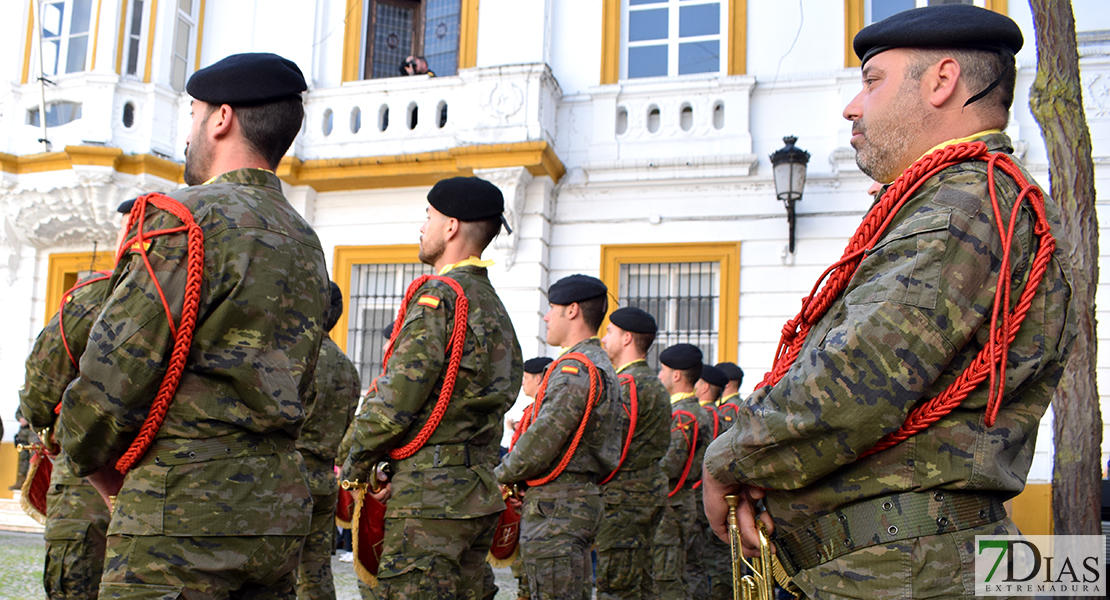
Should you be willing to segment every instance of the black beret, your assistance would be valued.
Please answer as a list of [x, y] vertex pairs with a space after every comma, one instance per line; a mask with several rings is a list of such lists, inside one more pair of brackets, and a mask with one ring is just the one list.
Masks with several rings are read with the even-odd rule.
[[701, 379], [712, 385], [723, 388], [728, 385], [729, 379], [725, 373], [713, 366], [707, 364], [703, 366], [701, 374]]
[[575, 274], [563, 278], [551, 285], [548, 291], [548, 300], [550, 304], [559, 305], [568, 305], [572, 303], [586, 301], [606, 294], [608, 290], [605, 284], [600, 280], [590, 276], [579, 274]]
[[129, 214], [132, 208], [136, 202], [138, 198], [132, 198], [121, 203], [117, 208], [117, 212], [124, 214]]
[[330, 300], [328, 309], [325, 315], [325, 330], [330, 332], [342, 315], [343, 311], [343, 299], [342, 292], [337, 284], [333, 281], [330, 282]]
[[1008, 17], [990, 10], [969, 5], [952, 4], [931, 6], [903, 11], [862, 29], [855, 37], [853, 43], [854, 51], [864, 64], [875, 55], [893, 48], [914, 47], [967, 48], [995, 51], [1007, 50], [1015, 55], [1023, 45], [1023, 37], [1020, 29], [1014, 21]]
[[244, 53], [229, 56], [193, 74], [186, 85], [186, 91], [194, 98], [210, 104], [248, 105], [262, 104], [299, 96], [307, 87], [303, 74], [294, 62], [272, 53]]
[[634, 333], [648, 333], [653, 334], [657, 332], [657, 325], [653, 316], [640, 308], [634, 307], [624, 307], [613, 312], [610, 316], [610, 321], [616, 326], [623, 330]]
[[395, 321], [391, 321], [389, 324], [382, 328], [381, 332], [384, 338], [388, 340], [392, 335], [395, 324]]
[[531, 374], [542, 374], [549, 364], [553, 363], [553, 359], [546, 357], [535, 357], [524, 362], [524, 372]]
[[477, 177], [456, 177], [438, 181], [427, 194], [428, 203], [442, 214], [463, 221], [478, 221], [501, 217], [504, 210], [504, 199], [501, 190], [490, 182]]
[[696, 346], [686, 343], [680, 343], [671, 346], [662, 351], [659, 356], [660, 362], [666, 366], [678, 370], [686, 370], [701, 365], [703, 356], [702, 351]]
[[744, 374], [741, 368], [733, 362], [722, 362], [715, 365], [716, 368], [724, 373], [730, 381], [742, 381]]

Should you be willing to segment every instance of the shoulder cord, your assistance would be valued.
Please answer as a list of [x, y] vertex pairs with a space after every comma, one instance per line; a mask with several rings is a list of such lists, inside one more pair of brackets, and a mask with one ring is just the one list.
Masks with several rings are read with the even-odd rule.
[[732, 419], [725, 416], [726, 420], [733, 420], [738, 417], [739, 406], [735, 404], [730, 403], [726, 403], [719, 406], [718, 408], [723, 415], [726, 409], [727, 409], [732, 411], [733, 415]]
[[716, 406], [711, 402], [702, 407], [713, 415], [713, 437], [715, 440], [719, 433], [719, 427], [720, 415], [718, 411]]
[[[698, 430], [699, 429], [696, 416], [691, 412], [683, 410], [675, 410], [672, 415], [672, 419], [677, 419], [679, 424], [670, 430], [673, 431], [681, 430], [684, 436], [688, 441], [687, 447], [688, 453], [683, 472], [674, 489], [668, 493], [668, 497], [674, 496], [684, 485], [692, 467], [697, 446]], [[687, 435], [686, 430], [692, 425], [693, 430], [692, 435]]]
[[522, 413], [521, 419], [517, 423], [512, 436], [509, 447], [509, 451], [511, 452], [516, 443], [523, 431], [524, 427], [522, 426], [524, 422], [531, 419], [531, 414], [533, 410], [534, 402], [525, 407]]
[[[1043, 192], [1029, 182], [1009, 157], [1000, 153], [990, 153], [982, 141], [951, 145], [931, 153], [916, 162], [895, 181], [867, 215], [851, 239], [842, 256], [819, 277], [809, 296], [803, 298], [801, 312], [784, 326], [772, 368], [757, 387], [777, 384], [795, 362], [810, 330], [821, 318], [845, 289], [866, 253], [875, 246], [902, 206], [925, 182], [945, 169], [968, 160], [987, 161], [988, 186], [1002, 247], [1002, 258], [991, 316], [989, 341], [972, 362], [944, 391], [914, 408], [899, 429], [883, 437], [875, 446], [861, 454], [860, 458], [891, 447], [927, 428], [955, 408], [985, 379], [990, 378], [985, 424], [992, 427], [1001, 405], [1005, 384], [1006, 359], [1009, 345], [1015, 338], [1041, 282], [1056, 245], [1046, 217]], [[1027, 200], [1035, 215], [1034, 233], [1039, 237], [1039, 247], [1016, 305], [1009, 311], [1012, 279], [1010, 249], [1021, 205]], [[1000, 169], [1015, 181], [1021, 189], [1011, 210], [1008, 226], [1004, 228], [995, 185], [995, 169]]]
[[545, 395], [549, 380], [558, 365], [567, 360], [574, 360], [580, 362], [587, 368], [590, 381], [590, 386], [582, 419], [567, 451], [551, 473], [544, 477], [526, 480], [527, 486], [536, 487], [544, 485], [557, 478], [563, 472], [575, 453], [584, 434], [590, 416], [594, 407], [599, 400], [602, 389], [600, 372], [587, 356], [579, 352], [570, 352], [560, 357], [550, 364], [542, 381], [531, 411], [526, 411], [518, 428], [521, 435], [535, 422]]
[[618, 378], [620, 385], [629, 385], [630, 397], [630, 403], [629, 407], [622, 407], [629, 415], [630, 420], [629, 424], [629, 428], [617, 467], [606, 478], [599, 483], [602, 484], [607, 484], [620, 470], [626, 457], [633, 439], [638, 417], [638, 407], [637, 388], [632, 374], [619, 374]]
[[[130, 214], [127, 229], [138, 226], [136, 236], [123, 241], [117, 251], [117, 263], [128, 250], [135, 249], [141, 256], [162, 303], [174, 342], [167, 369], [147, 416], [136, 437], [115, 465], [119, 472], [125, 474], [137, 463], [152, 443], [164, 419], [182, 376], [195, 329], [203, 280], [204, 254], [204, 236], [189, 210], [179, 202], [161, 193], [153, 193], [138, 197]], [[185, 232], [188, 238], [187, 255], [187, 274], [180, 323], [175, 324], [169, 304], [151, 265], [147, 249], [151, 238]], [[183, 226], [149, 232], [144, 231], [144, 223], [148, 204], [168, 212], [182, 222]]]
[[[428, 280], [436, 280], [448, 284], [456, 294], [454, 323], [448, 345], [450, 354], [440, 393], [431, 414], [414, 439], [402, 447], [393, 449], [388, 453], [391, 459], [400, 460], [410, 457], [423, 447], [439, 425], [446, 411], [454, 389], [464, 349], [468, 314], [468, 300], [460, 284], [455, 280], [448, 277], [432, 275], [422, 275], [410, 284], [396, 318], [388, 346], [382, 360], [383, 374], [395, 347], [396, 340], [403, 326], [408, 307], [419, 288]], [[371, 388], [376, 389], [376, 377]]]

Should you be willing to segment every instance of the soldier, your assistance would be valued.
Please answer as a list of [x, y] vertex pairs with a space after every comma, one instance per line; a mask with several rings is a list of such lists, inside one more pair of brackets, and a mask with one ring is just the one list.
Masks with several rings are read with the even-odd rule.
[[[622, 429], [624, 459], [619, 470], [602, 485], [604, 512], [601, 527], [596, 539], [597, 556], [597, 595], [599, 599], [619, 598], [634, 599], [654, 596], [652, 574], [653, 558], [652, 539], [662, 517], [667, 491], [667, 479], [659, 463], [669, 448], [670, 404], [666, 390], [646, 361], [647, 353], [654, 341], [657, 329], [654, 317], [640, 308], [625, 307], [612, 312], [601, 344], [614, 365], [621, 365], [616, 371], [621, 390], [622, 408], [618, 415], [631, 415], [635, 406], [636, 421], [630, 442]], [[630, 427], [631, 421], [626, 418], [622, 428]]]
[[[1060, 232], [1060, 208], [1037, 188], [1029, 175], [1013, 162], [1011, 141], [1004, 134], [1016, 76], [1014, 54], [1023, 45], [1020, 29], [1008, 17], [969, 5], [944, 5], [905, 11], [865, 28], [855, 38], [853, 47], [862, 60], [863, 89], [846, 107], [860, 168], [875, 180], [887, 183], [850, 245], [858, 258], [838, 268], [796, 322], [803, 329], [785, 334], [783, 356], [740, 408], [737, 426], [713, 444], [706, 455], [706, 512], [719, 537], [726, 533], [725, 493], [739, 493], [745, 550], [751, 554], [756, 538], [751, 501], [762, 497], [780, 561], [801, 591], [812, 598], [974, 598], [975, 536], [1018, 534], [1001, 502], [1021, 492], [1031, 463], [1038, 426], [1063, 372], [1066, 351], [1076, 332], [1067, 248], [1057, 237], [1055, 255], [1048, 231]], [[994, 320], [997, 289], [1015, 304], [996, 307], [1010, 316]], [[985, 382], [969, 391], [952, 386], [959, 376]]]
[[[524, 362], [524, 370], [522, 386], [522, 393], [527, 397], [534, 400], [537, 394], [547, 368], [554, 360], [548, 357], [535, 357]], [[530, 591], [522, 560], [515, 560], [511, 565], [511, 572], [517, 580], [518, 588], [518, 599], [523, 600], [530, 599]], [[509, 418], [506, 422], [506, 427], [516, 431], [521, 421]], [[518, 512], [523, 507], [520, 499], [513, 499], [514, 507]], [[531, 404], [525, 410], [531, 410]]]
[[613, 432], [617, 429], [616, 413], [620, 395], [612, 365], [596, 336], [607, 310], [607, 287], [598, 279], [583, 275], [571, 275], [556, 282], [547, 291], [551, 308], [545, 316], [548, 344], [569, 348], [549, 369], [556, 369], [548, 376], [546, 389], [541, 389], [530, 418], [522, 423], [523, 433], [495, 471], [499, 482], [521, 488], [527, 485], [520, 524], [520, 549], [533, 600], [589, 599], [592, 591], [591, 549], [601, 522], [603, 507], [598, 482], [618, 467], [621, 441]]
[[[504, 415], [516, 399], [522, 380], [522, 356], [513, 325], [486, 272], [492, 262], [480, 258], [503, 224], [504, 197], [496, 186], [479, 178], [458, 177], [438, 182], [428, 194], [427, 220], [421, 228], [419, 259], [450, 280], [430, 279], [411, 290], [399, 332], [392, 341], [392, 351], [372, 395], [366, 398], [355, 424], [352, 448], [343, 470], [344, 479], [364, 481], [378, 462], [389, 458], [395, 475], [376, 497], [387, 502], [378, 588], [360, 587], [364, 597], [395, 598], [427, 597], [448, 598], [491, 598], [496, 591], [486, 559], [499, 514], [506, 507], [492, 473], [499, 457]], [[438, 427], [432, 413], [442, 403], [447, 380], [454, 382]], [[468, 304], [463, 328], [458, 330], [458, 306], [465, 300]], [[462, 354], [457, 371], [448, 365], [455, 347]]]
[[[708, 596], [714, 600], [728, 600], [733, 597], [732, 580], [732, 563], [730, 546], [715, 536], [704, 513], [703, 507], [699, 504], [696, 510], [699, 532], [703, 536], [702, 559], [709, 582]], [[713, 440], [731, 426], [734, 414], [731, 410], [727, 411], [729, 419], [726, 419], [726, 411], [717, 407], [723, 391], [730, 383], [727, 375], [722, 370], [707, 364], [703, 366], [701, 376], [696, 385], [695, 390], [699, 403], [713, 419]], [[700, 590], [698, 597], [706, 597]], [[711, 440], [706, 440], [707, 447]]]
[[103, 496], [115, 497], [100, 594], [102, 598], [196, 597], [293, 597], [295, 571], [311, 515], [311, 496], [295, 441], [305, 418], [302, 401], [309, 389], [322, 338], [328, 280], [323, 253], [315, 233], [281, 194], [281, 182], [273, 172], [302, 126], [305, 81], [295, 63], [272, 54], [238, 54], [196, 72], [186, 85], [194, 107], [184, 178], [190, 186], [167, 196], [140, 197], [131, 212], [131, 227], [109, 284], [112, 289], [92, 329], [77, 379], [65, 391], [57, 435], [76, 476], [88, 476]]
[[[667, 563], [680, 563], [685, 581], [684, 588], [675, 589], [676, 576], [668, 568], [655, 574], [657, 590], [663, 598], [703, 598], [709, 595], [709, 583], [703, 560], [704, 532], [698, 524], [697, 514], [701, 509], [700, 470], [705, 450], [713, 436], [712, 416], [698, 403], [694, 390], [703, 370], [702, 353], [698, 347], [687, 343], [679, 343], [664, 349], [659, 356], [661, 368], [658, 376], [670, 396], [673, 419], [673, 429], [677, 430], [677, 438], [673, 434], [670, 448], [662, 463], [670, 481], [670, 501], [656, 537], [656, 544], [668, 546], [673, 544], [676, 533], [681, 536], [683, 547], [681, 553], [671, 549], [669, 554], [678, 558], [673, 561], [666, 556]], [[689, 458], [689, 450], [693, 447], [693, 459]], [[696, 427], [697, 437], [692, 436]]]
[[[45, 535], [47, 546], [42, 582], [49, 599], [96, 599], [103, 569], [109, 510], [102, 497], [87, 481], [71, 474], [63, 457], [55, 457], [48, 493]], [[56, 410], [67, 385], [79, 375], [75, 360], [81, 356], [88, 342], [90, 328], [100, 311], [108, 290], [108, 277], [100, 272], [83, 279], [66, 296], [61, 307], [39, 334], [27, 359], [25, 384], [20, 391], [20, 413], [27, 415], [30, 425], [50, 447], [54, 446], [51, 433], [56, 421]]]
[[[35, 435], [29, 422], [22, 414], [18, 407], [15, 416], [15, 417], [20, 426], [16, 433], [13, 436], [13, 443], [17, 448], [20, 446], [28, 447], [38, 439]], [[8, 488], [13, 491], [21, 489], [28, 473], [31, 454], [31, 450], [19, 450], [17, 460], [17, 477], [15, 483]]]
[[[332, 600], [336, 597], [331, 562], [335, 547], [335, 520], [338, 486], [334, 467], [341, 438], [353, 419], [358, 402], [360, 387], [358, 370], [330, 337], [325, 337], [322, 342], [311, 388], [305, 402], [306, 419], [296, 446], [305, 461], [313, 504], [311, 531], [307, 537], [296, 574], [297, 596], [299, 600]], [[329, 333], [343, 313], [343, 296], [337, 284], [330, 282], [329, 306], [324, 327]]]
[[741, 368], [734, 363], [730, 362], [721, 362], [714, 366], [728, 377], [728, 384], [724, 387], [719, 405], [719, 407], [731, 402], [735, 403], [741, 401], [739, 393], [739, 389], [743, 379], [744, 373]]

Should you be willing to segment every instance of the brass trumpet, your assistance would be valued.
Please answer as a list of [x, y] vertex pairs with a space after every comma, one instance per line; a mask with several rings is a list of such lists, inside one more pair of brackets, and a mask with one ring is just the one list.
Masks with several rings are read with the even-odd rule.
[[[770, 538], [765, 525], [757, 516], [755, 520], [759, 536], [759, 555], [750, 561], [744, 557], [736, 511], [739, 505], [739, 495], [726, 495], [725, 499], [729, 507], [728, 518], [729, 539], [732, 559], [734, 600], [774, 600], [776, 582], [796, 597], [800, 597], [800, 593], [772, 553]], [[745, 565], [752, 573], [742, 576], [742, 570]]]

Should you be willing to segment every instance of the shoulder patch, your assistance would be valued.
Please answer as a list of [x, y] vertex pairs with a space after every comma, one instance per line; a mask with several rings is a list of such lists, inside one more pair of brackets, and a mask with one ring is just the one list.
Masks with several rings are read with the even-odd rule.
[[437, 309], [442, 301], [439, 298], [431, 295], [421, 295], [417, 302], [418, 305], [425, 306], [433, 309]]
[[574, 366], [567, 365], [561, 367], [561, 372], [564, 373], [575, 374], [576, 376], [579, 372], [579, 368]]

